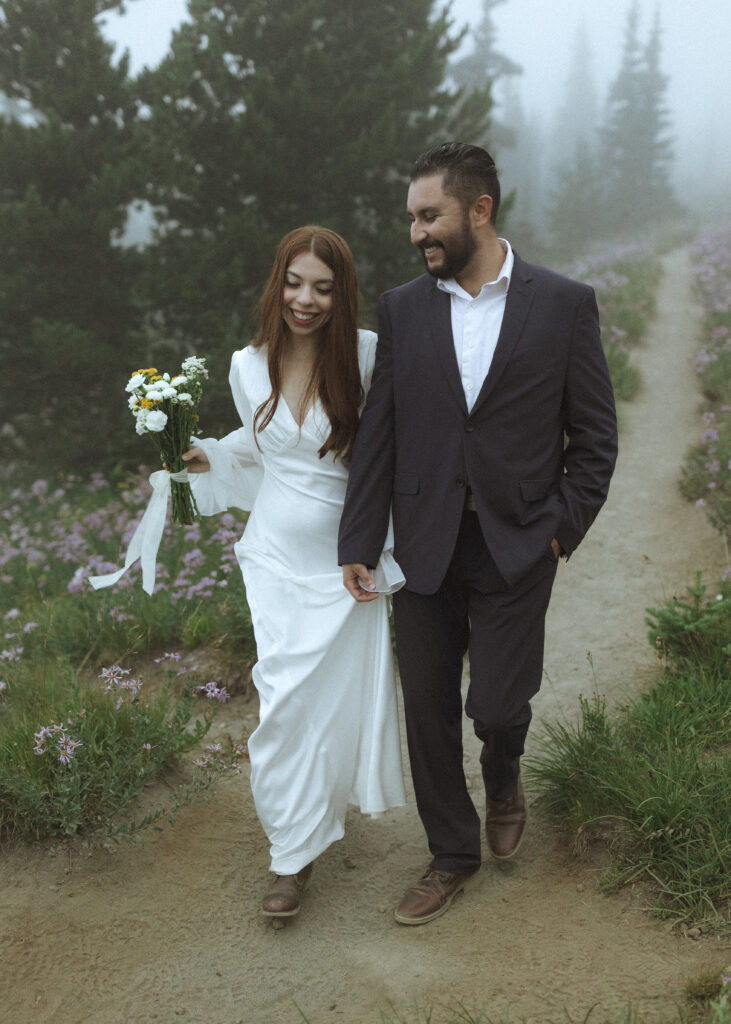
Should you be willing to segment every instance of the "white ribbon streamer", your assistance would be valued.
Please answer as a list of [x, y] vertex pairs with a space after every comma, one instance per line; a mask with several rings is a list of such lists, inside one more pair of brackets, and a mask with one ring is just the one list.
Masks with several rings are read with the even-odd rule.
[[129, 543], [123, 567], [114, 573], [89, 577], [89, 581], [95, 590], [114, 585], [139, 558], [142, 568], [143, 590], [150, 596], [153, 592], [155, 583], [157, 555], [165, 523], [168, 499], [171, 492], [171, 481], [188, 482], [188, 470], [170, 474], [167, 470], [161, 470], [151, 474], [149, 478], [153, 491], [146, 510]]

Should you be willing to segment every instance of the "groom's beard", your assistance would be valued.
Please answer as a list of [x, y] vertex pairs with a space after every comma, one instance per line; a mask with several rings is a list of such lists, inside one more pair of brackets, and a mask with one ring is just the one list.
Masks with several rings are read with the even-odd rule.
[[442, 250], [442, 260], [438, 264], [431, 266], [425, 261], [427, 272], [432, 276], [444, 280], [456, 277], [467, 267], [477, 249], [477, 243], [472, 234], [468, 216], [464, 216], [460, 233], [454, 237], [442, 241], [430, 240], [419, 243], [419, 247], [424, 256], [424, 249], [430, 246], [436, 246]]

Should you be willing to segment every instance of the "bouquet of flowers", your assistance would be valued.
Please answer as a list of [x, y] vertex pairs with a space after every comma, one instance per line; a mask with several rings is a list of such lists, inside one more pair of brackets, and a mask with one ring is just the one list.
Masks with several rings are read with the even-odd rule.
[[170, 486], [173, 522], [182, 525], [191, 525], [198, 514], [196, 502], [186, 478], [182, 455], [190, 446], [198, 422], [197, 407], [203, 390], [203, 382], [208, 376], [204, 359], [191, 356], [183, 361], [180, 373], [172, 377], [167, 373], [159, 373], [156, 368], [141, 369], [134, 373], [126, 386], [129, 396], [129, 407], [135, 418], [137, 434], [149, 436], [160, 453], [161, 461], [171, 475]]

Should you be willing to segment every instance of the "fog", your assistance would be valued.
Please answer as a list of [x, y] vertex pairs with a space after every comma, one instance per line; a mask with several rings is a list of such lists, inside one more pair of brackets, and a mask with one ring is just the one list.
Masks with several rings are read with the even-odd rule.
[[[675, 145], [674, 183], [684, 204], [702, 211], [704, 195], [711, 194], [726, 207], [724, 213], [731, 214], [731, 64], [728, 47], [731, 42], [731, 4], [726, 0], [663, 0], [659, 5], [662, 28], [662, 69], [669, 77], [667, 96]], [[550, 137], [555, 114], [564, 97], [568, 72], [576, 49], [578, 32], [582, 25], [592, 60], [592, 74], [600, 108], [619, 66], [629, 0], [505, 0], [493, 8], [492, 15], [497, 34], [497, 49], [522, 67], [522, 74], [509, 82], [521, 101], [528, 122]], [[158, 63], [168, 47], [172, 31], [186, 15], [186, 0], [131, 0], [125, 16], [105, 15], [107, 36], [130, 51], [132, 72]], [[480, 21], [482, 10], [481, 0], [453, 0], [450, 9], [455, 31]], [[653, 0], [640, 0], [640, 38], [646, 40], [656, 6]], [[496, 117], [500, 117], [505, 103], [504, 87], [498, 84]], [[469, 30], [461, 47], [464, 53], [470, 49]]]
[[[683, 201], [693, 206], [693, 195], [707, 184], [727, 197], [727, 213], [731, 214], [731, 61], [731, 4], [726, 0], [664, 0], [657, 4], [651, 0], [640, 0], [640, 36], [646, 38], [655, 10], [659, 6], [662, 29], [662, 71], [669, 76], [667, 99], [671, 115], [676, 157], [675, 183]], [[550, 131], [550, 122], [562, 98], [580, 24], [584, 26], [591, 55], [599, 101], [605, 100], [608, 87], [619, 66], [629, 0], [506, 0], [492, 11], [499, 50], [521, 65], [520, 92], [527, 113], [536, 115]], [[452, 13], [458, 26], [479, 18], [481, 4], [475, 0], [453, 0]]]

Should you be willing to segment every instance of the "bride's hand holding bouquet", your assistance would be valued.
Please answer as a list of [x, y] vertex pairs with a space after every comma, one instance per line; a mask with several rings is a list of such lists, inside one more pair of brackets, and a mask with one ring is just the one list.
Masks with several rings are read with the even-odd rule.
[[210, 463], [204, 451], [196, 445], [192, 445], [187, 451], [183, 453], [182, 458], [188, 473], [205, 473], [210, 471]]
[[[188, 451], [198, 424], [197, 409], [202, 392], [204, 380], [208, 377], [204, 358], [190, 357], [183, 361], [180, 373], [172, 377], [167, 373], [159, 373], [156, 368], [140, 369], [133, 374], [125, 389], [130, 395], [128, 403], [135, 420], [136, 433], [150, 437], [158, 451], [163, 465], [171, 475], [170, 487], [173, 521], [180, 525], [191, 525], [198, 514], [194, 498], [187, 482], [186, 461], [182, 456]], [[192, 472], [203, 472], [195, 464], [189, 467]]]
[[113, 585], [138, 558], [141, 562], [144, 591], [150, 595], [154, 590], [157, 553], [165, 523], [168, 497], [172, 498], [172, 521], [180, 525], [191, 525], [198, 516], [198, 509], [188, 481], [188, 472], [205, 472], [210, 468], [204, 452], [194, 444], [198, 420], [197, 410], [207, 372], [204, 359], [192, 356], [184, 360], [179, 374], [159, 373], [156, 368], [141, 369], [133, 373], [125, 389], [129, 395], [128, 406], [134, 417], [136, 432], [149, 437], [158, 451], [163, 469], [150, 475], [153, 493], [147, 508], [128, 546], [123, 568], [114, 573], [89, 578], [93, 587], [97, 589]]

